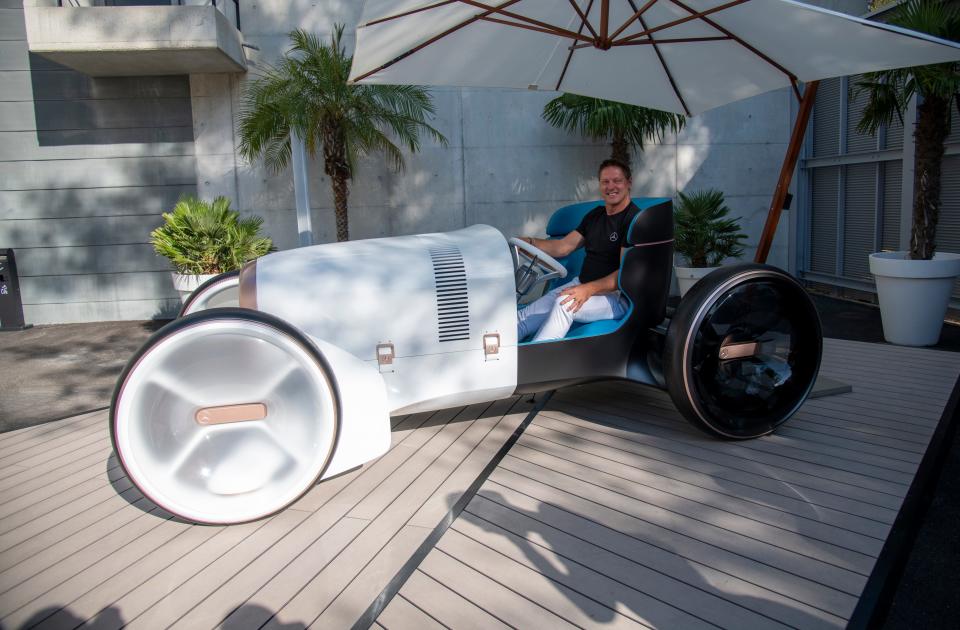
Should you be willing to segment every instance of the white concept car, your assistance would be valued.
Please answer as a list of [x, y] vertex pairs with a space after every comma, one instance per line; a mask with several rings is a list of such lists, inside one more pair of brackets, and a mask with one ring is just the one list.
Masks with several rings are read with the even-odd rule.
[[[627, 379], [667, 389], [681, 413], [696, 426], [720, 438], [743, 439], [768, 434], [793, 414], [811, 390], [820, 364], [821, 334], [818, 316], [807, 294], [791, 276], [775, 268], [754, 263], [723, 267], [698, 283], [668, 316], [667, 302], [673, 261], [671, 201], [658, 198], [633, 200], [642, 210], [630, 226], [618, 284], [631, 305], [624, 318], [575, 326], [564, 340], [535, 343], [517, 343], [518, 297], [539, 285], [579, 271], [577, 256], [559, 262], [526, 244], [481, 224], [452, 232], [327, 244], [272, 253], [246, 265], [241, 272], [217, 277], [193, 294], [182, 316], [156, 333], [131, 360], [118, 382], [111, 408], [111, 432], [117, 457], [133, 483], [156, 504], [187, 520], [204, 523], [235, 523], [258, 519], [287, 507], [318, 482], [382, 455], [390, 445], [390, 416], [491, 400], [602, 379]], [[547, 234], [563, 237], [595, 203], [564, 207], [551, 218]], [[241, 308], [218, 308], [232, 302]]]

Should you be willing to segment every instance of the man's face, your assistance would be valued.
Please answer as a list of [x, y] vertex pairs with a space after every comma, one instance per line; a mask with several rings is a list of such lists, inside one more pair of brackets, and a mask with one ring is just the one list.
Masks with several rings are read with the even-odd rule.
[[599, 178], [600, 192], [607, 208], [614, 208], [619, 206], [629, 198], [631, 182], [625, 176], [623, 172], [619, 167], [613, 166], [608, 166], [600, 171]]

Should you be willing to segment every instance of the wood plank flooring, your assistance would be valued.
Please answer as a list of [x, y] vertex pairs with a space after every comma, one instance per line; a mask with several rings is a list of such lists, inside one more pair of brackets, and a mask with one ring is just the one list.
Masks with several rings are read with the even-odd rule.
[[195, 526], [178, 521], [143, 498], [124, 476], [110, 448], [106, 411], [0, 435], [0, 628], [73, 628], [85, 622], [100, 628], [304, 627], [313, 624], [340, 628], [352, 625], [475, 479], [530, 411], [533, 405], [514, 397], [500, 401], [394, 419], [392, 449], [378, 461], [318, 485], [295, 505], [269, 519], [232, 527]]
[[[854, 387], [851, 393], [811, 400], [775, 435], [744, 443], [719, 442], [688, 427], [663, 392], [623, 383], [602, 383], [557, 392], [380, 614], [373, 628], [625, 627], [832, 628], [844, 626], [855, 606], [960, 371], [960, 354], [827, 340], [822, 373]], [[86, 622], [98, 628], [256, 628], [349, 627], [358, 621], [487, 466], [534, 406], [527, 399], [516, 398], [394, 419], [392, 449], [379, 460], [317, 486], [294, 506], [271, 518], [239, 526], [213, 527], [184, 524], [150, 503], [126, 480], [111, 450], [104, 411], [0, 435], [0, 628], [74, 628]]]
[[822, 373], [853, 386], [852, 393], [811, 400], [777, 434], [748, 442], [721, 442], [698, 433], [682, 420], [664, 392], [624, 383], [602, 383], [557, 392], [379, 617], [378, 624], [387, 629], [424, 627], [424, 616], [446, 627], [511, 627], [843, 628], [855, 607], [960, 372], [960, 355], [929, 350], [827, 340]]

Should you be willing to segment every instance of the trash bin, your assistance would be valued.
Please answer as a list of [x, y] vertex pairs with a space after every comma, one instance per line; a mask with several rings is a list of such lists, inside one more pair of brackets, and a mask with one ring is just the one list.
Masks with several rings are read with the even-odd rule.
[[0, 331], [11, 330], [22, 330], [30, 326], [25, 325], [15, 258], [13, 249], [0, 249]]

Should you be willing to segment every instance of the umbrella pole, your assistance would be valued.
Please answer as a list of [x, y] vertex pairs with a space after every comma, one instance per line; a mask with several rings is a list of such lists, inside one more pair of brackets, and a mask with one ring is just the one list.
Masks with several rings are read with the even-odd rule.
[[798, 113], [773, 197], [755, 256], [754, 261], [760, 263], [765, 263], [775, 234], [782, 210], [786, 201], [787, 193], [796, 165], [815, 99], [819, 81], [812, 81], [806, 84]]

